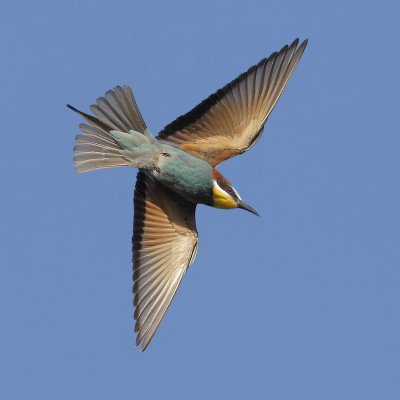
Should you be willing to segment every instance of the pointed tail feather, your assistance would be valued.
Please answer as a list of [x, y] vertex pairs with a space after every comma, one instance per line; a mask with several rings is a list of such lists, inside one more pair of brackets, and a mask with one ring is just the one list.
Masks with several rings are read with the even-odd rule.
[[128, 86], [118, 86], [106, 93], [105, 97], [101, 97], [90, 107], [95, 116], [87, 114], [67, 104], [67, 107], [81, 115], [89, 123], [78, 125], [82, 133], [76, 136], [77, 143], [74, 147], [74, 159], [76, 172], [85, 172], [96, 169], [123, 166], [146, 167], [154, 151], [151, 146], [156, 141], [148, 130], [139, 110], [132, 91]]

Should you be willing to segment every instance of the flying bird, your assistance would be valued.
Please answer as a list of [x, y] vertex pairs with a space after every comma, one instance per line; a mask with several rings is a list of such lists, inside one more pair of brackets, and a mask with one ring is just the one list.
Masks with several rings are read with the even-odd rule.
[[74, 159], [76, 172], [85, 172], [97, 169], [121, 166], [138, 167], [136, 187], [134, 193], [133, 270], [136, 344], [144, 351], [150, 342], [171, 302], [184, 275], [196, 257], [198, 244], [195, 216], [196, 204], [202, 204], [223, 209], [240, 208], [257, 215], [256, 211], [242, 200], [239, 194], [227, 179], [215, 169], [223, 161], [246, 151], [260, 139], [265, 123], [287, 84], [307, 45], [307, 39], [301, 43], [297, 40], [265, 58], [209, 97], [194, 108], [168, 125], [155, 137], [149, 132], [129, 86], [117, 86], [98, 99], [90, 108], [94, 116], [85, 113], [69, 105], [68, 107], [82, 116], [87, 122], [79, 125], [81, 133], [77, 135], [74, 150]]

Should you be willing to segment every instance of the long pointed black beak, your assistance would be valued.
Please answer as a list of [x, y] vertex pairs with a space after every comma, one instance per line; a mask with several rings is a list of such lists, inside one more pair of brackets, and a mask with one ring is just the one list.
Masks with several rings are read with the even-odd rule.
[[260, 217], [256, 210], [255, 210], [247, 204], [240, 200], [238, 203], [238, 208], [240, 208], [248, 211]]

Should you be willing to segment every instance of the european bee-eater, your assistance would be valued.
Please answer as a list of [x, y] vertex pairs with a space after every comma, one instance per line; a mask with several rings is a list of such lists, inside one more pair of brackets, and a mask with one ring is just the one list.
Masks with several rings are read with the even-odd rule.
[[74, 150], [74, 159], [77, 172], [85, 172], [96, 169], [120, 166], [129, 166], [139, 168], [134, 196], [134, 219], [133, 244], [135, 327], [137, 334], [136, 345], [142, 344], [142, 352], [148, 346], [173, 298], [185, 273], [196, 257], [198, 244], [195, 216], [196, 204], [201, 204], [224, 209], [241, 208], [258, 215], [256, 211], [244, 202], [229, 181], [214, 168], [224, 161], [244, 152], [254, 145], [261, 137], [265, 122], [276, 104], [307, 46], [307, 40], [300, 44], [297, 38], [293, 43], [272, 54], [213, 94], [193, 109], [168, 125], [155, 137], [149, 132], [138, 108], [131, 88], [127, 86], [117, 86], [98, 99], [90, 108], [94, 117], [67, 105], [79, 114], [88, 122], [79, 126], [82, 133], [77, 135]]

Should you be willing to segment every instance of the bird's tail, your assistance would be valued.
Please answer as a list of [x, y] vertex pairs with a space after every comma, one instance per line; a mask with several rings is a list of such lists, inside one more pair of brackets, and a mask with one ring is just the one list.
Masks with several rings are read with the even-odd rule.
[[84, 113], [69, 105], [66, 106], [83, 116], [88, 123], [79, 125], [81, 133], [76, 136], [77, 143], [74, 147], [74, 156], [75, 168], [77, 172], [85, 172], [96, 169], [120, 166], [131, 166], [141, 168], [151, 168], [154, 163], [154, 157], [160, 148], [158, 142], [149, 132], [138, 108], [131, 89], [127, 86], [117, 87], [108, 91], [105, 96], [97, 99], [96, 103], [90, 107], [95, 116]]

